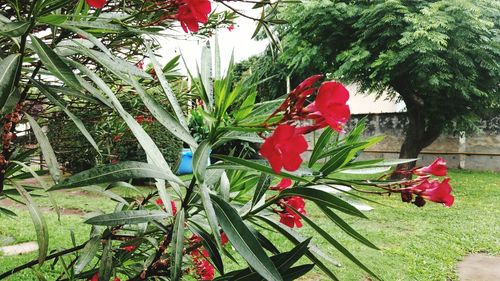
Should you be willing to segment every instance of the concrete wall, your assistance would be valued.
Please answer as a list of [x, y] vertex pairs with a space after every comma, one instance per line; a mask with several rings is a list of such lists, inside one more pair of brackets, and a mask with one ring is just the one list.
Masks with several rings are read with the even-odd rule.
[[[490, 120], [484, 120], [480, 126], [480, 132], [470, 135], [442, 135], [432, 144], [423, 150], [419, 157], [418, 165], [424, 165], [430, 163], [437, 157], [443, 157], [451, 168], [459, 168], [475, 170], [500, 171], [500, 115]], [[367, 149], [360, 157], [366, 159], [375, 158], [398, 158], [399, 151], [404, 137], [404, 131], [407, 121], [404, 114], [397, 113], [368, 114], [368, 125], [365, 133], [365, 137], [377, 135], [384, 135], [385, 139], [372, 147]], [[361, 118], [366, 115], [353, 115], [346, 129], [347, 130]]]

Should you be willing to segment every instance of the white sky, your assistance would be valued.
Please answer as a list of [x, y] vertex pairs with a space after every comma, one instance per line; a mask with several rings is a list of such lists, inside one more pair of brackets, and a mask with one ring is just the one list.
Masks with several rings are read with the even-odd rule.
[[[263, 52], [267, 45], [267, 41], [257, 41], [250, 39], [256, 27], [256, 23], [252, 20], [239, 16], [235, 22], [235, 28], [231, 31], [224, 28], [218, 31], [219, 44], [221, 51], [221, 60], [222, 68], [225, 69], [229, 62], [231, 56], [231, 52], [234, 50], [235, 63], [241, 61], [253, 55], [258, 54]], [[207, 40], [188, 35], [179, 28], [176, 34], [179, 40], [163, 37], [158, 39], [162, 47], [162, 53], [165, 61], [179, 54], [181, 49], [187, 65], [192, 72], [196, 72], [196, 65], [200, 60], [201, 48]], [[241, 3], [230, 3], [231, 5], [247, 15], [258, 18], [260, 14], [261, 9], [251, 10], [252, 5]], [[218, 11], [226, 10], [227, 8], [219, 4], [214, 3], [214, 8]], [[183, 68], [182, 62], [181, 67]]]

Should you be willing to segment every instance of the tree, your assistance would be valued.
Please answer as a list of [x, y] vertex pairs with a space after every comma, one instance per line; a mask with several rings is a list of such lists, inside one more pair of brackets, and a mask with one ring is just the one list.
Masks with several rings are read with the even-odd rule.
[[378, 97], [385, 91], [394, 99], [401, 99], [405, 102], [409, 121], [400, 154], [400, 158], [415, 158], [423, 148], [429, 145], [447, 128], [453, 127], [457, 129], [471, 128], [474, 121], [483, 114], [499, 107], [500, 57], [499, 25], [500, 3], [489, 0], [479, 1], [445, 0], [439, 1], [400, 1], [313, 1], [300, 4], [289, 5], [279, 13], [289, 24], [275, 28], [282, 42], [283, 50], [278, 58], [279, 62], [288, 64], [284, 71], [294, 70], [294, 77], [320, 73], [330, 73], [335, 78], [344, 82], [360, 84], [362, 90], [374, 92]]

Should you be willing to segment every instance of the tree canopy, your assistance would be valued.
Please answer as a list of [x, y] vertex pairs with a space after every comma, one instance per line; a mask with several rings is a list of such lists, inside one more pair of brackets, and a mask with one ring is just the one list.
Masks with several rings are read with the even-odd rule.
[[452, 0], [430, 1], [329, 1], [325, 0], [289, 5], [281, 11], [280, 16], [289, 23], [275, 28], [283, 45], [277, 61], [288, 66], [282, 71], [287, 72], [293, 71], [292, 78], [317, 73], [327, 73], [343, 82], [358, 84], [363, 91], [369, 91], [378, 95], [387, 92], [393, 99], [402, 99], [406, 104], [409, 123], [400, 157], [415, 157], [425, 147], [433, 142], [446, 127], [471, 128], [474, 121], [483, 114], [498, 107], [500, 78], [500, 51], [499, 28], [500, 2], [490, 0], [474, 1]]

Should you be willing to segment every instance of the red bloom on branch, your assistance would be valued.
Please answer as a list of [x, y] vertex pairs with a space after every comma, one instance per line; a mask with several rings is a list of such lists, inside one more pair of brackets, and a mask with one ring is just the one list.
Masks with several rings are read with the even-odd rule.
[[123, 246], [119, 248], [125, 251], [130, 252], [134, 251], [134, 250], [138, 247], [134, 245], [131, 245], [127, 246]]
[[89, 6], [96, 8], [99, 8], [97, 9], [104, 7], [105, 3], [106, 5], [107, 0], [86, 0], [86, 2], [87, 2]]
[[229, 32], [230, 30], [230, 32], [234, 30], [235, 27], [234, 24], [229, 25], [227, 28]]
[[97, 272], [88, 280], [91, 281], [98, 281], [99, 277], [99, 273]]
[[428, 181], [427, 179], [423, 181], [419, 184], [411, 188], [411, 191], [415, 194], [423, 198], [433, 202], [439, 203], [443, 203], [447, 207], [451, 207], [454, 202], [454, 197], [455, 196], [451, 195], [452, 188], [449, 184], [450, 178], [445, 178], [442, 182], [436, 181], [438, 180]]
[[209, 0], [183, 0], [184, 3], [180, 6], [177, 13], [176, 18], [181, 24], [181, 26], [185, 32], [191, 31], [192, 32], [197, 32], [199, 29], [199, 22], [204, 24], [208, 22], [208, 16], [211, 11], [211, 4]]
[[135, 120], [140, 124], [144, 122], [145, 120], [145, 116], [143, 115], [139, 115], [135, 117]]
[[[175, 216], [177, 212], [177, 207], [176, 209], [175, 201], [172, 200], [170, 201], [173, 215]], [[155, 202], [159, 207], [163, 206], [163, 202], [161, 198], [159, 198], [155, 200]]]
[[430, 174], [436, 176], [446, 176], [447, 174], [447, 169], [446, 162], [443, 158], [439, 157], [434, 162], [427, 166], [414, 170], [414, 174], [419, 175], [428, 175]]
[[306, 215], [305, 206], [305, 202], [303, 198], [298, 196], [290, 196], [292, 197], [287, 197], [283, 199], [284, 211], [279, 212], [280, 218], [280, 222], [292, 228], [295, 226], [298, 228], [302, 227], [301, 217], [291, 209], [287, 206], [293, 207], [294, 209], [302, 214]]
[[284, 178], [275, 186], [270, 187], [271, 190], [276, 190], [281, 191], [289, 187], [292, 183], [291, 179], [287, 178]]
[[337, 132], [340, 132], [350, 116], [350, 108], [346, 103], [349, 98], [349, 93], [342, 83], [333, 81], [323, 82], [318, 91], [318, 94], [314, 102], [310, 104], [307, 108], [310, 113], [310, 118], [315, 119], [317, 124], [321, 127], [328, 125]]
[[221, 243], [223, 246], [229, 242], [227, 241], [229, 241], [227, 236], [223, 231], [221, 234]]
[[206, 281], [207, 280], [213, 280], [214, 278], [214, 267], [205, 259], [201, 258], [196, 260], [195, 259], [196, 273], [200, 278], [200, 280]]
[[281, 169], [283, 168], [288, 171], [295, 171], [300, 167], [302, 160], [300, 154], [307, 150], [308, 146], [307, 142], [304, 136], [293, 126], [285, 124], [281, 124], [276, 128], [274, 132], [270, 137], [266, 138], [259, 153], [268, 160], [272, 168], [276, 173], [280, 173]]

